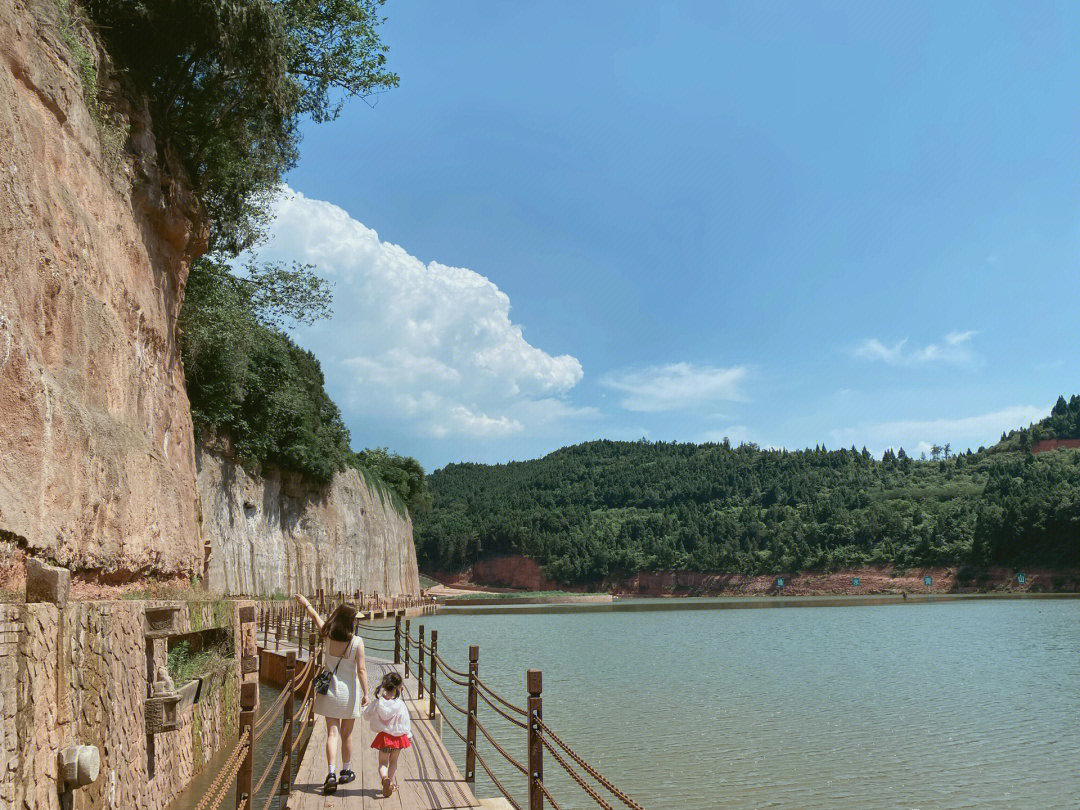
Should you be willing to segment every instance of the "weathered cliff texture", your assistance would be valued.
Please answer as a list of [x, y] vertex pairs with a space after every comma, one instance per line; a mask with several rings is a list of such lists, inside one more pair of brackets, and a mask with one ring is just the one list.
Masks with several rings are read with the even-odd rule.
[[206, 234], [196, 202], [182, 185], [169, 181], [157, 168], [156, 150], [144, 111], [127, 105], [114, 86], [105, 88], [131, 137], [118, 165], [103, 156], [97, 128], [88, 111], [70, 42], [73, 36], [101, 68], [104, 57], [85, 28], [62, 25], [57, 0], [0, 0], [0, 527], [1, 555], [15, 550], [53, 558], [75, 569], [95, 569], [120, 581], [130, 572], [186, 574], [201, 570], [192, 430], [177, 342], [176, 322], [190, 259], [204, 249]]
[[419, 592], [419, 582], [411, 519], [395, 510], [389, 499], [370, 487], [354, 469], [341, 472], [326, 488], [303, 484], [296, 476], [270, 472], [263, 477], [250, 476], [239, 464], [201, 448], [197, 450], [198, 485], [203, 517], [203, 535], [211, 550], [208, 573], [211, 590], [256, 595], [299, 592], [312, 593], [319, 588], [350, 593], [356, 590], [391, 595]]
[[[97, 782], [75, 792], [75, 810], [163, 810], [237, 731], [239, 668], [235, 662], [208, 675], [198, 704], [180, 714], [178, 728], [148, 736], [145, 722], [149, 646], [156, 662], [165, 663], [166, 639], [146, 639], [144, 615], [148, 602], [120, 600], [97, 602], [70, 602], [64, 610], [48, 603], [0, 605], [0, 808], [17, 810], [59, 810], [57, 751], [74, 742], [98, 746], [102, 766]], [[183, 604], [177, 620], [177, 635], [212, 626], [232, 628], [234, 650], [241, 649], [237, 602]]]

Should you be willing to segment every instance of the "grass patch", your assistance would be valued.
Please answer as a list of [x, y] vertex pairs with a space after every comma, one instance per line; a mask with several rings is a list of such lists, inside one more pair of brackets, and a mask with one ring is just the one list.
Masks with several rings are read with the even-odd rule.
[[227, 653], [227, 649], [223, 646], [217, 646], [205, 649], [197, 653], [192, 653], [190, 644], [186, 641], [181, 641], [168, 652], [168, 670], [170, 676], [178, 687], [183, 685], [195, 678], [204, 676], [208, 673], [231, 666], [234, 660]]
[[113, 112], [110, 106], [101, 102], [99, 98], [99, 73], [93, 54], [80, 38], [77, 31], [77, 24], [86, 24], [81, 11], [71, 0], [57, 0], [60, 20], [59, 33], [72, 56], [79, 76], [84, 100], [99, 137], [99, 142], [107, 165], [116, 168], [119, 164], [129, 132], [128, 124]]
[[442, 584], [436, 580], [421, 574], [419, 576], [419, 583], [421, 588], [428, 589]]

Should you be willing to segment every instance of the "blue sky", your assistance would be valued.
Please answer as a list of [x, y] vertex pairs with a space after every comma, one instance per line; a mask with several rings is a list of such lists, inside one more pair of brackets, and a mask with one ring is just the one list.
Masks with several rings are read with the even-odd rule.
[[1080, 393], [1075, 350], [1080, 342], [1080, 13], [1076, 4], [880, 4], [404, 2], [389, 0], [384, 36], [402, 85], [369, 105], [353, 101], [335, 123], [306, 127], [300, 165], [290, 173], [273, 238], [262, 255], [315, 262], [336, 287], [335, 318], [295, 335], [318, 355], [358, 447], [381, 445], [417, 457], [429, 470], [459, 460], [498, 461], [536, 457], [563, 445], [593, 438], [754, 441], [764, 446], [865, 445], [874, 451], [937, 442], [976, 447], [1045, 413], [1059, 393]]

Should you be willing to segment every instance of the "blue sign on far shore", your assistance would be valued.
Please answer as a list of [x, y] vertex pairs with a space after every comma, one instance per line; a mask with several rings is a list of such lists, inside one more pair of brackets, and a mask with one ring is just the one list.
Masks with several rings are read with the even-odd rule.
[[858, 577], [853, 577], [852, 580], [852, 585], [855, 587], [859, 587], [860, 583], [860, 578]]
[[1019, 584], [1025, 584], [1026, 580], [1026, 575], [1023, 573], [1018, 573], [1017, 576], [1017, 580]]
[[778, 577], [776, 581], [776, 583], [778, 588], [783, 588], [785, 585], [785, 579], [782, 577]]
[[924, 576], [924, 585], [928, 587], [932, 585], [932, 577], [930, 576]]

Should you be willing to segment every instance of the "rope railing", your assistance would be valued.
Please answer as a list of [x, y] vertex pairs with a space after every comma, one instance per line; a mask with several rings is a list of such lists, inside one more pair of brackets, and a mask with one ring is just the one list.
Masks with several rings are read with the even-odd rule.
[[248, 741], [248, 734], [246, 733], [240, 736], [236, 745], [230, 755], [207, 791], [196, 806], [196, 810], [212, 810], [220, 805], [231, 782], [236, 776], [242, 762]]
[[[454, 669], [438, 653], [436, 631], [426, 641], [424, 626], [420, 625], [417, 639], [406, 633], [402, 639], [405, 650], [417, 652], [416, 673], [420, 699], [426, 687], [430, 704], [429, 715], [434, 718], [436, 701], [447, 710], [442, 713], [442, 722], [466, 747], [466, 781], [473, 781], [475, 764], [479, 764], [499, 793], [517, 809], [522, 809], [477, 748], [478, 733], [512, 769], [525, 777], [529, 784], [529, 810], [539, 810], [545, 802], [557, 810], [562, 807], [543, 778], [543, 752], [602, 810], [614, 810], [613, 805], [600, 791], [605, 790], [630, 810], [643, 810], [642, 806], [619, 789], [575, 751], [541, 720], [540, 672], [530, 670], [528, 679], [529, 691], [528, 709], [515, 705], [478, 677], [478, 647], [470, 648], [469, 672]], [[478, 700], [483, 700], [495, 714], [515, 728], [527, 730], [529, 762], [526, 766], [514, 757], [477, 716]], [[447, 683], [468, 689], [468, 708], [461, 706], [447, 691]], [[465, 733], [450, 719], [450, 714], [465, 717], [468, 721]]]
[[[467, 671], [453, 667], [438, 652], [437, 630], [426, 637], [424, 625], [419, 623], [416, 638], [400, 611], [391, 625], [358, 621], [353, 629], [371, 653], [392, 655], [395, 665], [404, 662], [406, 675], [415, 678], [416, 698], [433, 720], [442, 705], [442, 722], [465, 746], [465, 781], [474, 783], [477, 765], [484, 771], [499, 794], [516, 810], [523, 810], [526, 804], [515, 798], [502, 780], [508, 772], [521, 774], [528, 783], [527, 810], [539, 810], [545, 805], [562, 810], [543, 774], [545, 757], [603, 810], [615, 810], [605, 792], [630, 810], [643, 810], [642, 806], [620, 790], [556, 734], [542, 719], [540, 672], [528, 671], [528, 700], [525, 709], [503, 696], [478, 676], [478, 647], [470, 647]], [[263, 644], [280, 649], [281, 641], [295, 642], [295, 652], [287, 652], [286, 685], [281, 694], [257, 720], [251, 720], [225, 766], [205, 799], [224, 793], [225, 784], [240, 773], [251, 786], [250, 764], [243, 753], [267, 733], [276, 717], [282, 717], [282, 728], [270, 759], [252, 790], [238, 791], [242, 802], [260, 794], [270, 784], [263, 810], [269, 810], [273, 797], [290, 794], [293, 756], [305, 746], [314, 712], [313, 676], [323, 647], [315, 644], [315, 627], [298, 614], [278, 606], [268, 606], [260, 616]], [[513, 731], [526, 731], [528, 763], [518, 760], [508, 751], [505, 735], [493, 733], [479, 717], [480, 700]], [[504, 760], [509, 770], [493, 768], [483, 753], [493, 751]], [[305, 629], [309, 640], [306, 663], [295, 667], [296, 655], [304, 653]], [[448, 689], [464, 689], [468, 700], [461, 703]], [[325, 601], [320, 593], [319, 605], [340, 603], [342, 595]], [[465, 718], [463, 729], [458, 718]]]
[[486, 684], [478, 678], [475, 678], [477, 686], [481, 691], [485, 692], [505, 707], [523, 716], [527, 716], [527, 711], [511, 703], [500, 696]]
[[[612, 806], [600, 796], [598, 792], [589, 785], [576, 771], [572, 769], [546, 737], [541, 736], [541, 740], [544, 747], [555, 759], [558, 763], [585, 792], [599, 805], [605, 810], [613, 810]], [[544, 794], [550, 796], [545, 787]]]
[[[621, 791], [578, 754], [541, 720], [537, 718], [536, 723], [543, 733], [541, 737], [542, 741], [545, 735], [558, 746], [595, 780], [604, 787], [614, 796], [632, 810], [645, 810], [641, 805]], [[565, 765], [563, 769], [569, 769]], [[545, 746], [549, 747], [545, 741]]]

